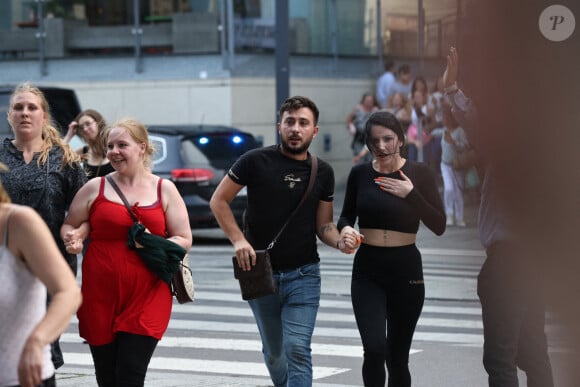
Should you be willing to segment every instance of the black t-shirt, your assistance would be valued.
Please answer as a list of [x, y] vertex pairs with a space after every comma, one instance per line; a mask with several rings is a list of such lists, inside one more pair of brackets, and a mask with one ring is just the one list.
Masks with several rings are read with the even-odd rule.
[[358, 224], [360, 228], [385, 229], [409, 233], [417, 233], [420, 220], [435, 233], [439, 235], [444, 232], [446, 218], [434, 173], [427, 165], [407, 160], [401, 169], [406, 176], [412, 181], [414, 188], [405, 199], [383, 192], [373, 180], [381, 176], [400, 178], [399, 171], [389, 174], [383, 174], [374, 170], [371, 163], [360, 164], [352, 168], [348, 178], [344, 204], [338, 226], [340, 230], [347, 225], [353, 226], [358, 217]]
[[[280, 153], [279, 146], [275, 145], [250, 151], [243, 155], [228, 172], [229, 177], [238, 184], [246, 186], [248, 203], [246, 218], [246, 237], [255, 249], [265, 249], [293, 211], [302, 197], [307, 187], [310, 175], [311, 165], [310, 154], [307, 160], [300, 161], [289, 158]], [[329, 164], [319, 159], [317, 176], [312, 191], [298, 212], [292, 219], [270, 253], [273, 269], [278, 270], [293, 269], [319, 260], [316, 244], [316, 215], [319, 201], [333, 201], [334, 189], [334, 172]]]

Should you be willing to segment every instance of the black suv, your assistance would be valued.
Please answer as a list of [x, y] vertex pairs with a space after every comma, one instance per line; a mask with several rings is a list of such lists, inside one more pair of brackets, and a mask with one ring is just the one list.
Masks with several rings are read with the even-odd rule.
[[[209, 201], [215, 189], [230, 167], [239, 157], [247, 151], [261, 145], [252, 134], [231, 127], [214, 125], [164, 126], [154, 125], [148, 127], [151, 142], [156, 149], [153, 159], [152, 169], [155, 174], [173, 181], [181, 194], [186, 204], [192, 229], [207, 228], [219, 227], [209, 207]], [[241, 224], [242, 214], [247, 205], [245, 187], [230, 204], [237, 222]]]
[[[40, 86], [39, 88], [45, 96], [48, 102], [53, 120], [61, 134], [65, 134], [70, 122], [74, 120], [81, 110], [75, 91], [71, 89], [52, 87], [48, 87]], [[9, 107], [9, 102], [10, 96], [14, 90], [14, 86], [6, 85], [0, 87], [0, 138], [9, 137], [13, 136], [7, 120], [7, 114]]]

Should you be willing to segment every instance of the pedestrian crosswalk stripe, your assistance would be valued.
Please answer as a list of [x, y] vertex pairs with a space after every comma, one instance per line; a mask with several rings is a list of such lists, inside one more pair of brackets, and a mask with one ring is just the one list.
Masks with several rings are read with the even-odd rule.
[[[191, 359], [153, 356], [148, 367], [149, 370], [162, 370], [186, 372], [199, 372], [215, 374], [231, 374], [249, 376], [260, 376], [269, 377], [268, 371], [263, 363], [231, 361]], [[87, 353], [65, 352], [67, 365], [78, 366], [93, 366], [92, 356]], [[346, 368], [325, 367], [313, 366], [313, 379], [315, 380], [324, 378], [350, 371], [352, 369]]]
[[[172, 318], [169, 323], [169, 329], [175, 329], [191, 331], [196, 331], [248, 333], [259, 334], [255, 323], [226, 322], [220, 321], [185, 320]], [[481, 334], [465, 333], [449, 333], [427, 332], [416, 332], [414, 336], [414, 340], [423, 341], [441, 342], [452, 343], [478, 343], [482, 342], [482, 338]], [[313, 336], [318, 337], [359, 338], [359, 333], [357, 329], [343, 328], [325, 327], [318, 325], [315, 328]]]
[[[418, 247], [422, 255], [451, 256], [478, 257], [485, 257], [487, 253], [482, 249], [460, 249], [438, 248], [421, 247], [420, 244]], [[233, 254], [233, 246], [196, 246], [194, 245], [190, 251], [194, 258], [197, 254], [213, 255], [217, 256]], [[335, 250], [328, 250], [324, 249], [320, 249], [320, 255], [325, 259], [337, 259], [347, 261], [352, 261], [352, 255], [344, 255]]]
[[[196, 289], [196, 300], [220, 301], [237, 302], [244, 305], [247, 303], [242, 300], [239, 293], [229, 293], [210, 290], [207, 288], [203, 288], [199, 289]], [[435, 305], [425, 305], [422, 312], [449, 314], [481, 315], [481, 308], [468, 306], [462, 307], [454, 307]], [[336, 300], [325, 298], [321, 298], [320, 305], [321, 308], [326, 308], [347, 309], [352, 311], [352, 304], [350, 300]], [[195, 309], [198, 305], [194, 304], [188, 305], [174, 305], [174, 311], [178, 312], [183, 309], [188, 308]]]
[[[210, 315], [222, 316], [245, 317], [253, 317], [250, 308], [228, 307], [220, 306], [190, 305], [183, 307], [174, 307], [173, 312], [205, 316]], [[421, 316], [418, 325], [443, 327], [464, 328], [482, 328], [482, 322], [477, 320], [464, 320], [428, 317]], [[354, 313], [337, 313], [319, 312], [317, 315], [317, 322], [342, 322], [355, 323]]]
[[[428, 266], [425, 266], [423, 272], [426, 277], [433, 276], [451, 276], [472, 277], [477, 276], [479, 269], [474, 268], [473, 270], [467, 269], [432, 268]], [[340, 268], [326, 266], [322, 268], [325, 276], [338, 277], [344, 277], [351, 278], [351, 268], [340, 270]], [[201, 268], [195, 270], [195, 273], [228, 273], [233, 270], [229, 268]]]
[[422, 255], [450, 256], [476, 257], [486, 257], [486, 254], [484, 250], [460, 249], [431, 248], [427, 248], [419, 246], [419, 249]]
[[[480, 270], [467, 271], [463, 270], [450, 270], [426, 267], [423, 269], [423, 273], [426, 278], [430, 276], [435, 276], [442, 277], [440, 276], [459, 277], [475, 278]], [[351, 271], [342, 271], [330, 270], [326, 269], [328, 270], [324, 270], [324, 275], [332, 277], [351, 277]]]
[[[158, 344], [159, 347], [178, 348], [189, 348], [219, 350], [230, 350], [241, 351], [262, 352], [261, 342], [259, 338], [253, 340], [243, 339], [225, 339], [211, 338], [189, 337], [177, 337], [166, 334]], [[340, 345], [334, 344], [312, 343], [312, 355], [360, 358], [363, 356], [362, 345]], [[78, 334], [70, 333], [66, 333], [61, 336], [60, 341], [64, 343], [80, 344], [84, 341]], [[411, 353], [420, 352], [413, 349]]]

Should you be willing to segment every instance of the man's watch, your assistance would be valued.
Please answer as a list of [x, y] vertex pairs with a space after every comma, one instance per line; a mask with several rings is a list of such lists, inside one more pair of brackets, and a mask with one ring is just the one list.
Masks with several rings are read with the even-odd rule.
[[444, 92], [447, 94], [452, 94], [456, 93], [459, 89], [457, 85], [457, 82], [454, 82], [453, 84], [449, 86], [444, 88]]

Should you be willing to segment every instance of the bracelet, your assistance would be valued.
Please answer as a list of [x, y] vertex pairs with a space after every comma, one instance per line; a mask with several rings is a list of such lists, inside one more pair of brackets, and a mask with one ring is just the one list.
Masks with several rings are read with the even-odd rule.
[[453, 84], [449, 86], [444, 88], [444, 92], [447, 94], [451, 94], [457, 92], [459, 89], [457, 85], [457, 82], [454, 82]]

